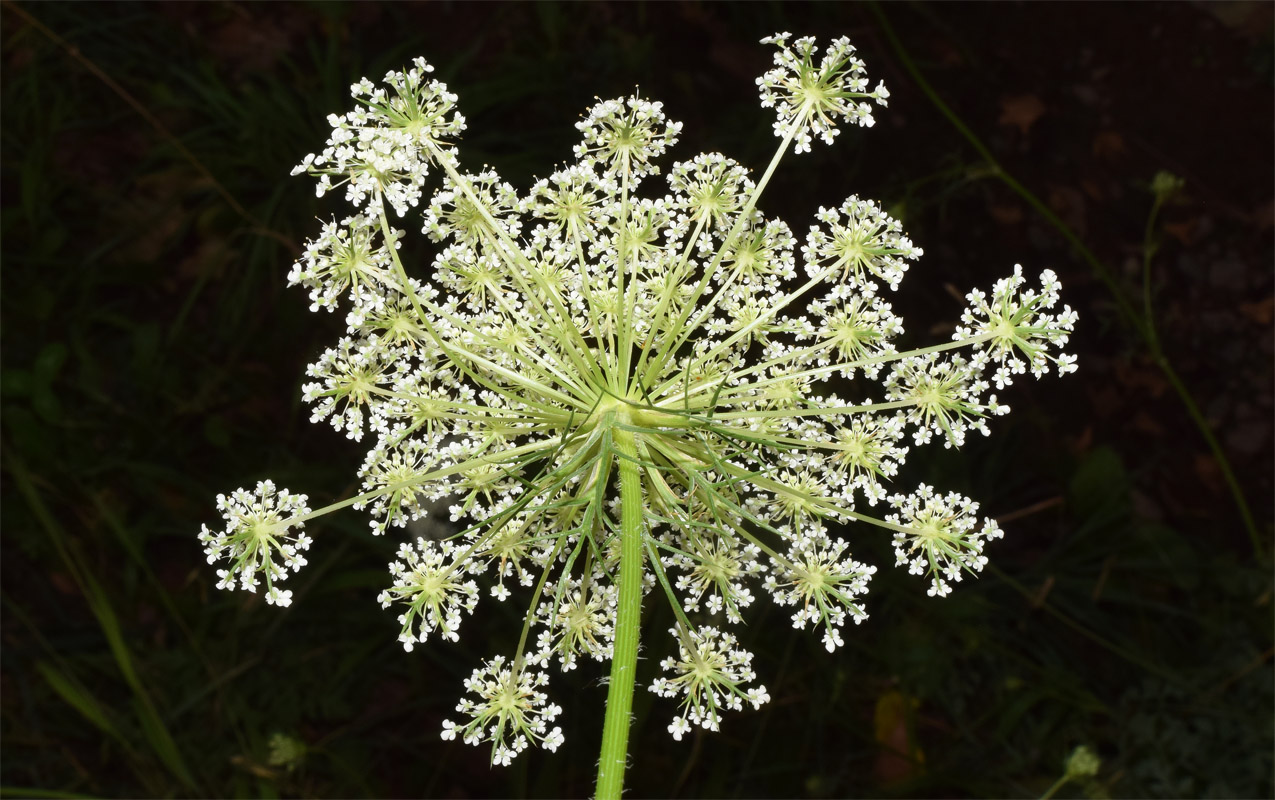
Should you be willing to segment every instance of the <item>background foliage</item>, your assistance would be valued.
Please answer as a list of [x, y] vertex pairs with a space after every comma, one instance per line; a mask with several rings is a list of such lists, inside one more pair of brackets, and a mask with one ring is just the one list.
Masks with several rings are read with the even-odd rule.
[[[855, 556], [882, 565], [868, 602], [871, 616], [833, 657], [762, 602], [743, 635], [775, 700], [760, 712], [731, 715], [720, 734], [674, 743], [664, 729], [671, 711], [639, 691], [629, 787], [631, 796], [1037, 796], [1057, 779], [1072, 748], [1088, 743], [1104, 758], [1098, 778], [1061, 791], [1098, 796], [1270, 796], [1272, 792], [1272, 45], [1270, 4], [888, 4], [879, 9], [934, 90], [1015, 178], [1060, 218], [1137, 299], [1155, 172], [1167, 168], [1187, 184], [1151, 227], [1153, 307], [1164, 347], [1226, 450], [1256, 519], [1256, 547], [1199, 432], [1103, 285], [1056, 228], [1004, 184], [918, 88], [871, 7], [845, 4], [232, 4], [4, 4], [1, 148], [3, 506], [1, 792], [13, 796], [585, 796], [591, 791], [605, 694], [599, 670], [580, 669], [552, 687], [566, 710], [567, 749], [492, 771], [483, 751], [439, 740], [440, 723], [479, 658], [507, 650], [517, 630], [509, 606], [478, 615], [459, 644], [401, 651], [393, 618], [374, 603], [395, 543], [370, 537], [358, 513], [337, 514], [312, 527], [316, 545], [290, 610], [214, 589], [194, 533], [215, 520], [214, 495], [268, 476], [322, 504], [351, 491], [360, 448], [308, 420], [298, 394], [304, 366], [338, 335], [338, 319], [308, 314], [303, 292], [284, 290], [286, 268], [321, 219], [343, 212], [287, 170], [326, 137], [325, 115], [347, 108], [347, 85], [424, 55], [458, 94], [471, 126], [460, 152], [470, 169], [489, 163], [520, 188], [569, 158], [576, 118], [593, 100], [639, 89], [687, 124], [676, 159], [713, 149], [760, 167], [775, 145], [752, 83], [770, 60], [757, 38], [778, 30], [849, 37], [894, 96], [875, 127], [785, 162], [762, 206], [802, 231], [815, 210], [854, 193], [884, 201], [926, 253], [897, 298], [915, 343], [946, 339], [968, 287], [987, 286], [1017, 263], [1056, 270], [1081, 318], [1076, 377], [1017, 385], [991, 439], [913, 459], [904, 478], [975, 496], [1008, 532], [991, 550], [995, 570], [943, 600], [926, 599], [921, 581], [890, 569], [889, 535], [854, 531]], [[648, 668], [665, 655], [658, 636], [644, 655]], [[648, 631], [670, 622], [654, 610]]]

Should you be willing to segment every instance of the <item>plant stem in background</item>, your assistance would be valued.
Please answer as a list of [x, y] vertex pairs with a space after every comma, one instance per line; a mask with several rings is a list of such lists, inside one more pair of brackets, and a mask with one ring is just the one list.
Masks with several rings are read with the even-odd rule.
[[[982, 142], [939, 96], [920, 71], [898, 38], [880, 6], [874, 2], [871, 7], [899, 59], [922, 91], [989, 165], [991, 172], [1033, 208], [1063, 236], [1109, 290], [1124, 320], [1144, 341], [1153, 362], [1159, 367], [1185, 407], [1188, 414], [1207, 444], [1220, 469], [1242, 519], [1256, 556], [1265, 559], [1268, 555], [1250, 508], [1227, 457], [1192, 395], [1179, 376], [1162, 348], [1154, 327], [1149, 301], [1149, 289], [1143, 312], [1139, 312], [1127, 297], [1126, 292], [1111, 272], [1059, 217], [1037, 196], [1007, 173]], [[1149, 219], [1145, 249], [1144, 284], [1149, 270], [1151, 225]], [[1158, 196], [1151, 215], [1153, 219], [1161, 203]]]

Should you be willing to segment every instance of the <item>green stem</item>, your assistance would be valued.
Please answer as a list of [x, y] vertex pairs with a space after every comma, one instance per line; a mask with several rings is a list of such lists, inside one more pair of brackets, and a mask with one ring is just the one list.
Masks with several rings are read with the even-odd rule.
[[1041, 796], [1040, 800], [1050, 800], [1057, 792], [1063, 786], [1067, 783], [1069, 778], [1067, 775], [1063, 775]]
[[1154, 232], [1155, 221], [1162, 203], [1162, 198], [1157, 195], [1148, 218], [1144, 235], [1143, 258], [1143, 313], [1147, 326], [1147, 341], [1154, 353], [1159, 351], [1159, 339], [1155, 326], [1151, 295], [1151, 263], [1156, 247]]
[[1265, 559], [1268, 555], [1265, 541], [1259, 531], [1251, 510], [1228, 459], [1190, 392], [1177, 374], [1161, 347], [1151, 317], [1138, 311], [1115, 276], [1079, 238], [1044, 202], [1005, 171], [982, 142], [942, 100], [926, 80], [897, 37], [880, 6], [873, 2], [871, 7], [901, 62], [921, 90], [940, 112], [962, 135], [988, 164], [992, 172], [1054, 227], [1108, 288], [1122, 317], [1146, 343], [1153, 361], [1163, 372], [1201, 434], [1220, 469], [1239, 512], [1255, 553], [1260, 558]]
[[634, 432], [617, 426], [612, 429], [618, 462], [621, 500], [621, 551], [618, 581], [619, 593], [614, 646], [605, 717], [596, 796], [600, 800], [618, 800], [621, 796], [627, 757], [627, 744], [635, 685], [643, 582], [643, 495]]

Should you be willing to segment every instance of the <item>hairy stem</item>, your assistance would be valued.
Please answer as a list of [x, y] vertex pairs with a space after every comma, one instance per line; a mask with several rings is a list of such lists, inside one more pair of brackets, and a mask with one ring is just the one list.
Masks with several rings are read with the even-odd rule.
[[641, 611], [643, 569], [643, 496], [634, 432], [617, 426], [613, 431], [615, 449], [618, 460], [621, 500], [621, 551], [618, 580], [619, 591], [614, 648], [607, 701], [596, 794], [597, 800], [618, 800], [621, 796], [627, 757], [627, 745], [635, 683]]

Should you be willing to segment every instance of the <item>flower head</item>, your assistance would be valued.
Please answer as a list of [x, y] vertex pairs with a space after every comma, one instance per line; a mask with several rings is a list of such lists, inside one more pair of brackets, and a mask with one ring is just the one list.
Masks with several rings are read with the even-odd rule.
[[754, 655], [739, 647], [734, 636], [712, 627], [704, 627], [680, 635], [676, 627], [669, 632], [678, 637], [678, 657], [668, 657], [661, 662], [660, 667], [673, 676], [657, 678], [651, 685], [651, 691], [664, 698], [680, 698], [680, 713], [669, 726], [668, 731], [678, 740], [695, 725], [711, 731], [718, 730], [722, 710], [741, 710], [746, 702], [756, 709], [770, 699], [765, 687], [760, 685], [745, 690], [742, 686], [755, 680], [756, 675], [750, 666]]
[[956, 493], [937, 495], [930, 486], [922, 484], [914, 494], [892, 496], [889, 503], [899, 512], [885, 517], [886, 521], [901, 525], [902, 529], [895, 534], [894, 545], [898, 565], [907, 565], [911, 574], [927, 574], [931, 581], [928, 595], [947, 596], [951, 591], [951, 582], [961, 582], [963, 572], [973, 574], [980, 572], [989, 560], [983, 553], [985, 541], [1002, 537], [1003, 533], [994, 520], [985, 520], [979, 529], [977, 514], [980, 504]]
[[872, 279], [881, 280], [893, 290], [897, 288], [908, 266], [904, 259], [915, 260], [924, 254], [903, 234], [901, 224], [887, 215], [873, 201], [851, 196], [837, 209], [820, 208], [817, 217], [828, 228], [811, 227], [803, 253], [807, 262], [807, 272], [812, 275], [821, 273], [830, 266], [840, 271], [842, 278], [861, 292], [872, 293], [875, 289]]
[[347, 292], [351, 293], [356, 303], [364, 300], [375, 303], [383, 296], [386, 288], [393, 286], [391, 258], [379, 235], [363, 215], [355, 215], [337, 223], [325, 223], [319, 236], [307, 243], [304, 255], [294, 265], [288, 276], [289, 285], [301, 284], [310, 290], [311, 310], [322, 308], [333, 311]]
[[993, 380], [999, 390], [1012, 383], [1012, 375], [1026, 373], [1030, 369], [1035, 378], [1045, 374], [1051, 362], [1060, 375], [1076, 371], [1075, 356], [1062, 353], [1050, 353], [1052, 347], [1065, 347], [1079, 315], [1067, 305], [1057, 314], [1045, 313], [1059, 301], [1060, 285], [1052, 270], [1044, 270], [1040, 277], [1042, 287], [1040, 291], [1021, 289], [1026, 282], [1020, 265], [1015, 265], [1014, 275], [996, 282], [990, 297], [977, 289], [966, 295], [971, 305], [962, 315], [962, 324], [952, 338], [958, 341], [972, 341], [982, 357], [997, 364]]
[[652, 162], [675, 143], [683, 123], [668, 121], [663, 111], [663, 104], [634, 96], [626, 99], [604, 101], [594, 106], [576, 126], [584, 136], [582, 142], [576, 146], [575, 153], [582, 164], [595, 164], [606, 175], [625, 178], [634, 184], [646, 175], [658, 174], [658, 166]]
[[384, 609], [398, 603], [406, 605], [408, 609], [398, 618], [403, 627], [399, 640], [410, 652], [415, 644], [425, 642], [431, 633], [437, 632], [442, 638], [457, 642], [462, 613], [472, 613], [478, 602], [478, 587], [474, 581], [465, 579], [467, 573], [481, 571], [477, 563], [464, 561], [457, 545], [450, 541], [436, 542], [418, 538], [414, 546], [406, 543], [399, 548], [399, 560], [391, 563], [390, 570], [395, 583], [377, 597]]
[[560, 727], [548, 727], [562, 712], [561, 707], [548, 702], [547, 695], [538, 689], [549, 681], [545, 674], [515, 665], [507, 666], [504, 656], [496, 656], [475, 671], [465, 682], [466, 689], [478, 698], [463, 697], [455, 709], [469, 720], [460, 724], [447, 719], [443, 724], [442, 739], [451, 740], [459, 736], [467, 744], [492, 743], [492, 763], [506, 766], [533, 741], [553, 752], [564, 740]]
[[[440, 541], [418, 538], [401, 544], [380, 603], [397, 611], [405, 650], [434, 638], [454, 641], [481, 598], [528, 600], [523, 635], [513, 657], [497, 656], [475, 671], [443, 738], [491, 744], [493, 762], [505, 764], [531, 744], [558, 747], [557, 707], [544, 692], [551, 662], [568, 672], [582, 660], [636, 659], [635, 629], [644, 592], [671, 603], [678, 651], [651, 689], [680, 703], [670, 731], [678, 739], [694, 725], [716, 731], [723, 711], [766, 702], [747, 653], [722, 626], [741, 623], [760, 597], [787, 608], [794, 627], [818, 629], [828, 651], [843, 645], [844, 623], [868, 618], [863, 598], [875, 569], [854, 559], [842, 532], [877, 527], [894, 532], [898, 564], [929, 575], [936, 596], [985, 564], [984, 544], [1001, 533], [992, 521], [978, 527], [976, 502], [928, 488], [888, 497], [893, 513], [880, 520], [865, 512], [883, 501], [907, 454], [938, 436], [951, 448], [1007, 410], [990, 391], [1023, 372], [1072, 371], [1073, 358], [1059, 353], [1075, 323], [1074, 311], [1056, 312], [1058, 280], [1046, 271], [1040, 290], [1026, 289], [1020, 268], [986, 295], [974, 291], [954, 342], [898, 352], [903, 326], [880, 288], [895, 290], [922, 252], [879, 204], [854, 195], [819, 211], [800, 248], [789, 224], [767, 216], [758, 201], [788, 144], [807, 151], [813, 135], [832, 142], [839, 123], [872, 124], [870, 101], [885, 105], [884, 86], [869, 92], [862, 62], [843, 38], [817, 58], [813, 39], [779, 35], [775, 68], [758, 80], [783, 142], [762, 178], [722, 154], [706, 153], [672, 164], [664, 187], [646, 186], [681, 130], [658, 103], [635, 97], [598, 102], [580, 121], [576, 160], [520, 193], [491, 169], [462, 172], [454, 141], [463, 127], [454, 98], [424, 64], [352, 87], [359, 109], [333, 118], [328, 147], [297, 169], [319, 176], [321, 193], [343, 182], [354, 214], [324, 225], [289, 277], [309, 290], [313, 309], [349, 304], [346, 334], [309, 367], [304, 393], [313, 417], [371, 445], [359, 472], [363, 493], [343, 503], [368, 512], [373, 533], [390, 535], [432, 514], [453, 525]], [[201, 533], [210, 558], [231, 557], [220, 585], [253, 589], [264, 573], [271, 602], [287, 603], [272, 583], [304, 563], [306, 500], [266, 484], [218, 501], [229, 524], [224, 534]], [[419, 206], [421, 231], [439, 247], [429, 266], [405, 265], [390, 217]], [[831, 379], [875, 382], [853, 402], [834, 393]]]
[[616, 593], [614, 585], [592, 581], [586, 586], [575, 580], [569, 580], [560, 591], [554, 591], [544, 601], [537, 615], [548, 626], [540, 634], [534, 661], [545, 664], [556, 655], [564, 672], [575, 668], [581, 655], [600, 661], [610, 658], [613, 646]]
[[870, 93], [864, 63], [855, 56], [856, 50], [845, 36], [830, 43], [819, 63], [815, 63], [815, 37], [802, 37], [789, 44], [790, 33], [783, 33], [763, 38], [762, 43], [775, 44], [780, 50], [773, 56], [776, 67], [757, 79], [763, 108], [774, 108], [779, 116], [773, 127], [777, 136], [790, 137], [795, 141], [794, 153], [809, 152], [812, 136], [817, 136], [830, 145], [838, 133], [837, 122], [845, 121], [867, 127], [874, 125], [869, 99], [885, 107], [889, 94], [882, 82]]
[[351, 94], [362, 107], [343, 115], [330, 115], [328, 121], [333, 130], [325, 149], [317, 155], [311, 153], [293, 171], [294, 175], [306, 172], [320, 177], [317, 192], [320, 196], [345, 182], [347, 201], [374, 214], [383, 199], [401, 216], [418, 203], [429, 165], [465, 127], [464, 117], [453, 111], [457, 98], [439, 81], [425, 78], [434, 68], [418, 57], [411, 69], [386, 73], [384, 87], [376, 87], [366, 78], [351, 86]]
[[830, 539], [822, 529], [813, 529], [805, 536], [792, 541], [789, 557], [789, 566], [785, 573], [768, 577], [768, 588], [781, 605], [800, 606], [792, 616], [793, 628], [822, 625], [824, 629], [823, 643], [830, 653], [843, 644], [840, 630], [848, 615], [857, 625], [869, 616], [855, 598], [867, 592], [867, 583], [877, 569], [848, 558], [841, 559], [848, 546], [844, 541]]
[[277, 490], [272, 480], [258, 482], [254, 493], [240, 488], [228, 496], [218, 495], [217, 504], [226, 523], [225, 531], [215, 532], [203, 526], [199, 537], [210, 565], [225, 557], [231, 561], [228, 569], [218, 570], [218, 588], [231, 589], [236, 587], [255, 593], [261, 577], [266, 582], [266, 602], [286, 607], [291, 604], [292, 591], [280, 589], [276, 584], [288, 578], [289, 569], [295, 572], [307, 563], [304, 553], [310, 547], [311, 539], [301, 530], [304, 526], [303, 518], [310, 513], [305, 495], [293, 495], [287, 490]]

